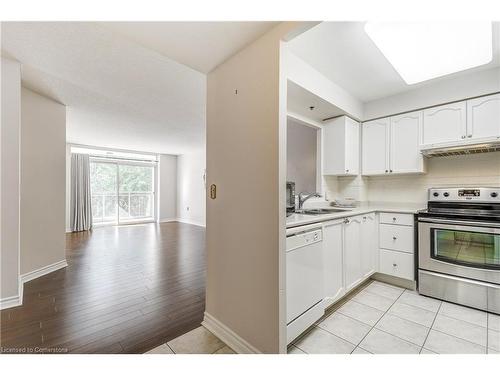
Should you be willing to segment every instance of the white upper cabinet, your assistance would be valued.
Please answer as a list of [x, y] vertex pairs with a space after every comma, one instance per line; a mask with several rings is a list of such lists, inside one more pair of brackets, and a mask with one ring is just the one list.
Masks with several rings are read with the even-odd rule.
[[457, 142], [466, 138], [466, 101], [461, 102], [453, 103], [431, 108], [424, 110], [422, 141], [422, 145], [429, 146]]
[[419, 111], [391, 117], [390, 161], [389, 168], [390, 173], [419, 173], [424, 172], [424, 158], [420, 151], [420, 138], [422, 133], [423, 115], [422, 111]]
[[384, 118], [382, 119], [370, 121], [363, 123], [362, 128], [362, 175], [379, 175], [389, 173], [389, 160], [390, 124], [389, 118]]
[[362, 132], [362, 175], [381, 175], [399, 173], [421, 173], [425, 172], [424, 160], [420, 150], [420, 143], [422, 128], [422, 119], [423, 115], [421, 111], [370, 121], [363, 123]]
[[359, 123], [346, 116], [341, 116], [325, 124], [322, 130], [322, 151], [323, 155], [322, 162], [323, 175], [355, 175], [359, 174]]
[[467, 102], [467, 139], [478, 139], [496, 137], [500, 137], [500, 94], [492, 95], [469, 100]]

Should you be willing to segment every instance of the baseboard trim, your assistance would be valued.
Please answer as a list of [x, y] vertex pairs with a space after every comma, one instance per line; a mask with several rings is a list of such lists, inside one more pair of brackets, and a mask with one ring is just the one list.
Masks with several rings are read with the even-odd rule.
[[66, 259], [65, 259], [58, 262], [51, 264], [30, 272], [21, 275], [20, 280], [21, 278], [21, 283], [23, 284], [30, 281], [50, 273], [60, 269], [68, 266]]
[[166, 219], [161, 219], [160, 218], [159, 223], [163, 223], [174, 222], [178, 221], [177, 218], [170, 218]]
[[204, 319], [202, 323], [204, 327], [217, 337], [238, 354], [257, 354], [261, 353], [260, 351], [238, 335], [233, 331], [225, 325], [209, 314], [210, 313], [204, 312]]
[[1, 310], [18, 306], [22, 305], [22, 298], [19, 297], [19, 295], [15, 296], [13, 296], [4, 298], [0, 300], [0, 310]]
[[204, 223], [194, 220], [182, 218], [177, 218], [176, 221], [187, 224], [203, 227], [206, 227], [205, 223]]

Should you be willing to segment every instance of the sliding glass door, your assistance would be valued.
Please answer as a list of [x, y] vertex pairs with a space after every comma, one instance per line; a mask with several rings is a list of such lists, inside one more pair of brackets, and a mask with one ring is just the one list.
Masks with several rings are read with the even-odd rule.
[[91, 186], [93, 223], [98, 224], [120, 224], [153, 221], [155, 205], [155, 166], [148, 163], [140, 163], [116, 161], [108, 161], [100, 159], [92, 159], [90, 172]]

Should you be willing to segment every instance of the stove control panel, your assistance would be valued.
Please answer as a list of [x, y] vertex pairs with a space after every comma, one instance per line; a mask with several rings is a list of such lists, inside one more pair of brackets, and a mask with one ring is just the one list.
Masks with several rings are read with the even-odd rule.
[[500, 202], [500, 187], [461, 188], [454, 188], [433, 188], [429, 189], [428, 196], [428, 201], [464, 201], [487, 202]]
[[461, 197], [481, 197], [481, 190], [479, 189], [459, 189], [458, 192], [458, 196]]

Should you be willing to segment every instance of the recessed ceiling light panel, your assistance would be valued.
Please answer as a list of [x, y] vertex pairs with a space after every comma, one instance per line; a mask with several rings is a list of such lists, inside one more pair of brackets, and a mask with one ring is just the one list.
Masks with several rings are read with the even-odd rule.
[[365, 23], [365, 30], [368, 35], [407, 84], [413, 84], [486, 64], [492, 61], [492, 22], [471, 21], [452, 22], [370, 22]]

